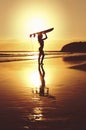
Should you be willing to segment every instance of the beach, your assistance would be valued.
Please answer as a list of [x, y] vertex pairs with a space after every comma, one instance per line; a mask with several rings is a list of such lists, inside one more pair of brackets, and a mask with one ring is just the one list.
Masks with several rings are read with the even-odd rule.
[[75, 60], [61, 57], [54, 57], [56, 58], [52, 58], [44, 59], [44, 65], [42, 66], [38, 66], [37, 58], [36, 60], [17, 61], [7, 62], [1, 62], [0, 65], [0, 130], [54, 130], [85, 130], [86, 128], [86, 100], [85, 102], [86, 96], [86, 60]]

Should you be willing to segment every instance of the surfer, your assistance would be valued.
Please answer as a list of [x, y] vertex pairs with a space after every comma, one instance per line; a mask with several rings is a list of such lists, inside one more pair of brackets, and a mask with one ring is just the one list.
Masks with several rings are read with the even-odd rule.
[[38, 36], [38, 41], [40, 45], [39, 49], [39, 53], [38, 62], [39, 64], [43, 64], [44, 54], [43, 47], [44, 49], [44, 40], [48, 39], [47, 38], [46, 32], [45, 34], [45, 38], [43, 38], [43, 34], [41, 33], [39, 33]]

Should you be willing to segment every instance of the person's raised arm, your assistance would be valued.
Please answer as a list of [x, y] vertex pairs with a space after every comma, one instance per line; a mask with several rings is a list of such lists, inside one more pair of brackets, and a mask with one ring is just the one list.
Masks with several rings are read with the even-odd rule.
[[47, 33], [43, 33], [45, 34], [45, 38], [42, 39], [45, 40], [48, 38], [46, 34]]

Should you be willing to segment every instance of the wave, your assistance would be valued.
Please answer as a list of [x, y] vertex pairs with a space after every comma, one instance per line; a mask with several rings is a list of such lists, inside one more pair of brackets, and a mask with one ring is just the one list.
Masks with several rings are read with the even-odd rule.
[[[32, 60], [36, 60], [38, 57], [38, 52], [26, 51], [1, 51], [0, 54], [0, 62], [8, 62], [17, 61]], [[65, 52], [51, 51], [45, 51], [45, 59], [52, 58], [66, 57], [70, 56], [74, 56], [83, 55], [81, 56], [85, 55], [86, 57], [86, 53], [75, 53]]]

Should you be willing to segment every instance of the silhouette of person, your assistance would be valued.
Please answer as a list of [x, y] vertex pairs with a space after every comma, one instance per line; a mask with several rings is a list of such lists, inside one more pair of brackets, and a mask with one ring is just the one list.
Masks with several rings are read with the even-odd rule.
[[45, 34], [45, 38], [43, 38], [43, 34], [41, 33], [39, 33], [38, 36], [38, 41], [40, 45], [39, 49], [39, 53], [38, 62], [39, 64], [43, 64], [44, 54], [43, 47], [44, 49], [44, 40], [48, 39], [47, 38], [46, 32]]

